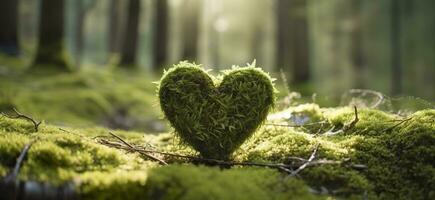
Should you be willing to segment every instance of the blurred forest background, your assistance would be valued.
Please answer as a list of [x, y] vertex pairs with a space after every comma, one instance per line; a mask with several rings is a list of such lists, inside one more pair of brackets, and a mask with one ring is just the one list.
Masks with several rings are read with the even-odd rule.
[[236, 65], [243, 65], [255, 59], [258, 66], [273, 74], [281, 84], [287, 82], [290, 90], [299, 92], [306, 96], [337, 97], [353, 88], [370, 89], [392, 96], [410, 96], [421, 97], [432, 103], [435, 97], [435, 1], [431, 0], [243, 0], [2, 0], [0, 10], [0, 78], [4, 79], [19, 74], [36, 74], [49, 70], [72, 74], [78, 71], [124, 69], [147, 79], [147, 85], [159, 79], [162, 69], [184, 60], [199, 63], [215, 72]]

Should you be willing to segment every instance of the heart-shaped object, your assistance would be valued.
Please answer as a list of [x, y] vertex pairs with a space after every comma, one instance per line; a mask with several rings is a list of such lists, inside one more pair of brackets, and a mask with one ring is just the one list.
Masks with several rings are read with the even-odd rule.
[[200, 153], [202, 157], [208, 158], [228, 160], [233, 152], [252, 134], [266, 118], [269, 111], [274, 106], [275, 96], [275, 90], [271, 78], [259, 68], [256, 68], [253, 64], [246, 67], [233, 67], [233, 69], [224, 71], [224, 76], [219, 78], [215, 78], [211, 76], [199, 66], [186, 62], [182, 62], [165, 72], [160, 82], [158, 93], [161, 107], [166, 117], [175, 129], [177, 134], [183, 142], [187, 143]]

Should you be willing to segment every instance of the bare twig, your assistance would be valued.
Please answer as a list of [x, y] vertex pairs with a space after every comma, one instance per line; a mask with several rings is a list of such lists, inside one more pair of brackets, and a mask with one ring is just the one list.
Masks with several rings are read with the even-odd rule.
[[354, 105], [354, 110], [355, 116], [353, 120], [349, 124], [345, 124], [342, 128], [336, 131], [334, 131], [336, 127], [334, 126], [330, 129], [324, 133], [322, 134], [326, 136], [331, 136], [346, 132], [355, 127], [355, 126], [359, 120], [357, 107], [355, 106]]
[[276, 126], [289, 127], [302, 127], [315, 125], [322, 124], [322, 125], [328, 123], [327, 121], [320, 121], [318, 122], [308, 123], [301, 125], [296, 125], [286, 124], [282, 124], [268, 123], [264, 125], [272, 126]]
[[292, 160], [300, 162], [306, 162], [307, 160], [303, 158], [298, 157], [294, 157], [292, 156], [293, 157], [288, 157], [289, 160]]
[[[163, 165], [167, 165], [167, 163], [161, 159], [158, 158], [145, 152], [141, 151], [136, 151], [147, 157], [153, 160], [157, 161]], [[116, 138], [129, 147], [134, 150], [136, 149], [130, 144], [124, 140], [122, 138], [111, 132], [109, 132], [109, 134]]]
[[60, 130], [67, 133], [72, 133], [72, 132], [63, 128], [57, 128]]
[[357, 107], [355, 105], [354, 107], [354, 111], [355, 115], [354, 120], [350, 123], [346, 125], [343, 127], [343, 131], [345, 132], [355, 127], [355, 126], [359, 120]]
[[315, 159], [317, 153], [318, 147], [319, 149], [319, 144], [316, 144], [312, 153], [306, 162], [300, 166], [289, 175], [290, 176], [294, 176], [298, 174], [298, 173], [304, 169]]
[[4, 178], [5, 183], [6, 182], [11, 182], [15, 181], [17, 176], [18, 176], [19, 171], [22, 165], [22, 163], [25, 157], [33, 143], [33, 141], [30, 142], [24, 146], [18, 158], [17, 159], [14, 169]]
[[41, 121], [38, 122], [31, 117], [27, 115], [21, 113], [15, 108], [13, 108], [13, 109], [15, 116], [8, 115], [4, 113], [1, 114], [7, 117], [12, 119], [16, 119], [20, 118], [25, 119], [33, 123], [35, 131], [36, 132], [38, 132], [39, 125], [41, 124]]
[[320, 127], [319, 129], [318, 127], [317, 133], [316, 131], [315, 136], [319, 136], [322, 130], [323, 130], [324, 124], [323, 122]]
[[387, 128], [383, 130], [383, 132], [388, 131], [390, 131], [404, 123], [405, 123], [412, 119], [412, 117], [407, 118], [402, 120], [399, 120], [399, 122], [390, 127]]

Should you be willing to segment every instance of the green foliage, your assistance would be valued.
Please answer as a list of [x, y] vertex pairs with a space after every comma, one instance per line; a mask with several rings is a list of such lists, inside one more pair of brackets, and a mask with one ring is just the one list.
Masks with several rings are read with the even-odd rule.
[[229, 159], [230, 155], [251, 135], [266, 118], [269, 111], [274, 104], [275, 99], [274, 94], [275, 90], [271, 78], [259, 68], [252, 65], [243, 68], [235, 67], [232, 69], [224, 72], [224, 76], [220, 78], [212, 78], [200, 66], [186, 62], [182, 62], [176, 65], [164, 74], [160, 82], [158, 93], [161, 107], [166, 117], [175, 129], [178, 135], [183, 141], [190, 145], [204, 157], [210, 158]]

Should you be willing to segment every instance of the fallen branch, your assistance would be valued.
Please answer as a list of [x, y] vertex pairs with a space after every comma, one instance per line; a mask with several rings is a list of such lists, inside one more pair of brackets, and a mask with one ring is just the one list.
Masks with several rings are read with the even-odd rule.
[[280, 124], [270, 123], [264, 124], [270, 126], [275, 126], [290, 127], [302, 127], [316, 125], [320, 124], [324, 125], [322, 124], [326, 124], [329, 122], [325, 121], [318, 121], [320, 122], [307, 123], [302, 125], [298, 125], [284, 124]]
[[313, 162], [314, 158], [316, 157], [317, 151], [319, 147], [319, 143], [318, 145], [317, 143], [312, 153], [307, 161], [298, 168], [292, 172], [289, 176], [294, 176], [296, 175], [301, 171], [306, 168], [309, 164]]
[[[163, 165], [167, 165], [168, 164], [164, 161], [154, 156], [144, 152], [141, 152], [137, 151], [140, 153], [146, 157], [147, 157], [153, 160], [157, 161]], [[112, 135], [112, 136], [116, 138], [129, 147], [134, 150], [135, 148], [130, 144], [124, 140], [122, 138], [111, 132], [108, 133]]]
[[10, 183], [15, 182], [16, 178], [18, 175], [20, 169], [22, 165], [24, 159], [29, 150], [33, 143], [33, 141], [30, 142], [24, 146], [18, 158], [17, 159], [16, 163], [13, 170], [5, 177], [3, 181], [7, 183]]
[[38, 132], [39, 125], [43, 122], [40, 121], [38, 122], [31, 117], [27, 115], [21, 113], [15, 108], [13, 108], [13, 109], [15, 116], [8, 115], [4, 113], [0, 113], [3, 115], [9, 118], [14, 119], [18, 119], [20, 118], [25, 119], [33, 123], [35, 131], [36, 132]]
[[405, 123], [412, 119], [412, 117], [410, 117], [402, 120], [398, 120], [399, 122], [390, 127], [387, 128], [383, 130], [383, 132], [390, 131], [404, 123]]
[[[272, 168], [280, 170], [290, 174], [292, 173], [294, 168], [298, 168], [301, 166], [297, 164], [271, 163], [242, 162], [230, 161], [205, 158], [168, 152], [163, 152], [155, 150], [149, 150], [138, 146], [128, 145], [123, 142], [114, 142], [104, 139], [99, 139], [98, 142], [103, 145], [114, 148], [125, 150], [129, 152], [136, 152], [150, 154], [158, 154], [166, 156], [185, 159], [189, 162], [202, 163], [202, 164], [217, 165], [225, 167], [236, 166], [252, 166]], [[323, 160], [315, 160], [317, 161], [312, 161], [306, 164], [303, 168], [319, 165], [329, 164], [340, 165], [348, 162], [348, 160], [343, 161]], [[355, 168], [359, 168], [364, 167], [363, 165], [355, 165]], [[306, 161], [302, 158], [298, 158], [299, 161]], [[349, 165], [353, 167], [354, 165]]]

